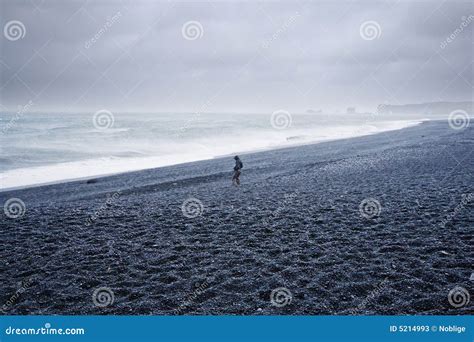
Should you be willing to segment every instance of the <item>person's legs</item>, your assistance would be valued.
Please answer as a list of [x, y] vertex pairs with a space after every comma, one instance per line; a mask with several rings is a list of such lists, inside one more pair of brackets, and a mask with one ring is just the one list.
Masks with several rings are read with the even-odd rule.
[[234, 174], [232, 178], [232, 184], [235, 185], [236, 185], [236, 181], [238, 176], [237, 175], [238, 171], [234, 171]]
[[237, 185], [240, 185], [240, 178], [239, 178], [241, 173], [242, 172], [238, 171], [236, 173], [236, 181]]

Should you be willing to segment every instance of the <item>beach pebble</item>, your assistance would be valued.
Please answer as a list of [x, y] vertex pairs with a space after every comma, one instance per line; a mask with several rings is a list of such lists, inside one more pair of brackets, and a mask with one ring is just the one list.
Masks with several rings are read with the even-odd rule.
[[447, 252], [443, 250], [444, 251], [439, 252], [442, 254], [446, 255], [450, 255], [451, 254]]

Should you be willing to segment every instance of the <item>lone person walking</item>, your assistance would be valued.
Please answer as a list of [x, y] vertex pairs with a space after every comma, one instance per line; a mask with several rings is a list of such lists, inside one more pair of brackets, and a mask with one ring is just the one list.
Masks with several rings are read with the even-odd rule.
[[243, 164], [239, 157], [240, 156], [235, 156], [234, 158], [236, 162], [235, 166], [234, 167], [234, 174], [232, 180], [233, 185], [238, 186], [240, 185], [240, 177], [242, 167], [243, 169]]

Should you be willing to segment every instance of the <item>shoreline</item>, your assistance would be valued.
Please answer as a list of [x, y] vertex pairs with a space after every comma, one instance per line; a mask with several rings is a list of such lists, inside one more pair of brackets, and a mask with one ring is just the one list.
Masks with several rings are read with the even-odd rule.
[[[28, 280], [28, 287], [5, 314], [129, 315], [470, 315], [472, 304], [454, 308], [448, 300], [449, 292], [458, 287], [472, 289], [470, 277], [474, 260], [472, 252], [473, 192], [473, 126], [456, 132], [445, 122], [428, 122], [411, 128], [361, 137], [245, 155], [240, 188], [231, 186], [233, 159], [222, 158], [104, 177], [93, 183], [79, 181], [0, 193], [1, 204], [15, 197], [24, 203], [23, 211], [18, 218], [7, 217], [2, 210], [0, 252], [0, 273], [5, 281], [0, 283], [0, 303], [6, 303], [22, 283]], [[95, 307], [91, 299], [95, 290], [106, 287], [112, 291], [115, 303], [103, 308]], [[277, 307], [271, 303], [272, 291], [286, 288], [292, 299], [288, 305]], [[191, 200], [197, 210], [185, 210]]]
[[[51, 185], [60, 184], [104, 178], [106, 177], [125, 174], [129, 173], [162, 168], [171, 166], [180, 165], [208, 160], [212, 160], [224, 158], [236, 155], [245, 155], [264, 152], [298, 147], [325, 143], [335, 141], [351, 139], [405, 129], [419, 125], [432, 120], [421, 119], [419, 120], [400, 120], [405, 123], [404, 127], [390, 129], [373, 132], [368, 132], [364, 134], [347, 137], [343, 137], [329, 138], [316, 141], [310, 141], [264, 148], [257, 148], [252, 150], [240, 152], [236, 152], [200, 159], [181, 162], [172, 162], [157, 166], [149, 166], [133, 169], [129, 169], [107, 173], [103, 173], [93, 174], [81, 177], [64, 178], [43, 182], [8, 187], [4, 188], [0, 187], [0, 193], [5, 192], [39, 187]], [[30, 168], [7, 170], [8, 173], [23, 172], [31, 172], [32, 169], [48, 169], [54, 167], [91, 162], [95, 162], [101, 159], [105, 159], [105, 157], [97, 159], [73, 161], [56, 164], [41, 166]], [[160, 157], [153, 157], [144, 157], [143, 160], [146, 161], [162, 158]], [[2, 176], [0, 173], [0, 185], [2, 181]], [[128, 162], [137, 161], [134, 159]], [[28, 178], [27, 175], [21, 178]], [[127, 160], [122, 160], [122, 162]]]

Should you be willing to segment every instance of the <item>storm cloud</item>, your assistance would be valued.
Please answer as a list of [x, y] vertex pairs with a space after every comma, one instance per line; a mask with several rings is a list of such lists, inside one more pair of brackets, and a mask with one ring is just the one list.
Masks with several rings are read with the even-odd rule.
[[270, 112], [282, 108], [291, 112], [303, 112], [308, 109], [343, 110], [350, 105], [362, 110], [374, 110], [379, 103], [403, 104], [436, 101], [469, 101], [472, 97], [473, 63], [472, 46], [474, 20], [472, 3], [459, 1], [291, 1], [270, 2], [238, 1], [183, 2], [169, 1], [115, 1], [3, 0], [0, 9], [0, 22], [2, 30], [0, 55], [1, 87], [0, 109], [13, 110], [32, 101], [34, 110], [68, 112], [95, 111], [105, 108], [112, 111], [181, 112]]

